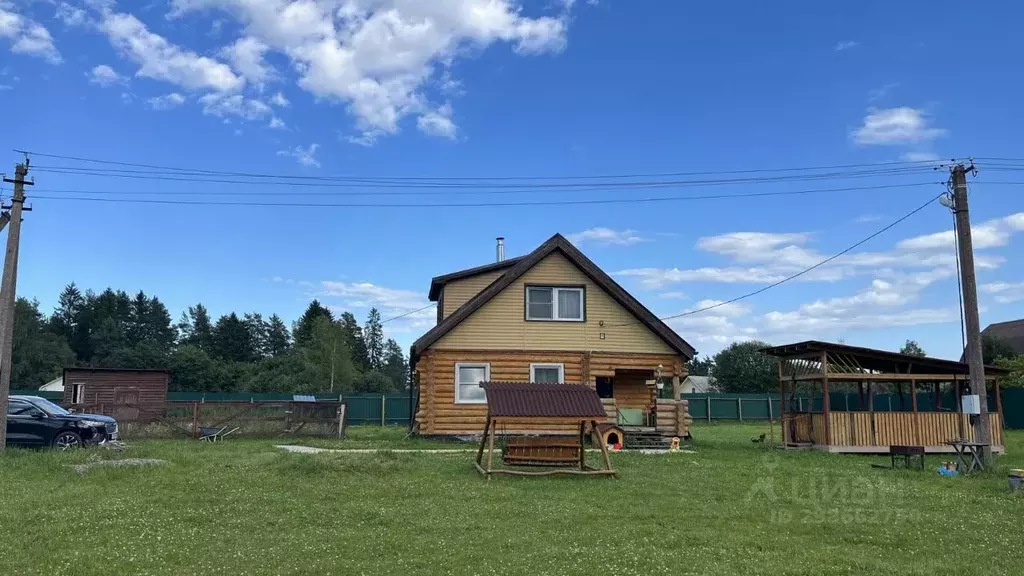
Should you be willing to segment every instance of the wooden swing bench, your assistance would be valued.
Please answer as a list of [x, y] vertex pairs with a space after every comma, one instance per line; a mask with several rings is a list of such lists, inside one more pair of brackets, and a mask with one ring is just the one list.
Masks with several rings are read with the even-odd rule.
[[[476, 458], [475, 467], [479, 473], [488, 479], [494, 474], [537, 476], [562, 474], [573, 475], [614, 475], [607, 449], [598, 428], [598, 420], [604, 421], [606, 417], [603, 406], [595, 390], [583, 385], [497, 382], [481, 383], [487, 396], [488, 412], [482, 439]], [[505, 466], [547, 468], [547, 470], [522, 470], [494, 467], [495, 438], [506, 425], [515, 426], [529, 424], [528, 428], [536, 429], [537, 425], [552, 425], [556, 423], [560, 426], [576, 425], [578, 434], [571, 436], [517, 436], [508, 439], [500, 459]], [[594, 446], [599, 448], [602, 453], [604, 468], [597, 468], [587, 465], [584, 442], [588, 429]]]
[[509, 440], [503, 452], [503, 461], [506, 465], [547, 467], [556, 466], [569, 466], [578, 465], [583, 448], [578, 440], [574, 438], [559, 438], [540, 437], [536, 438], [513, 438]]

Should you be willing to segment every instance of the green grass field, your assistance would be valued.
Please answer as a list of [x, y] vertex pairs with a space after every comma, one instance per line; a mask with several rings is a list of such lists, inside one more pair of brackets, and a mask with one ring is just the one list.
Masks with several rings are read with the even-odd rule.
[[[1024, 466], [1024, 432], [1009, 432], [1008, 455], [998, 458], [999, 471], [971, 478], [943, 478], [933, 472], [942, 458], [929, 456], [927, 472], [878, 470], [870, 467], [889, 458], [800, 452], [769, 452], [749, 442], [764, 426], [716, 425], [695, 428], [698, 453], [661, 455], [613, 454], [620, 478], [578, 477], [481, 479], [471, 466], [471, 454], [285, 454], [275, 449], [273, 440], [230, 439], [220, 445], [178, 440], [134, 442], [123, 457], [161, 458], [170, 462], [163, 468], [94, 469], [81, 476], [66, 466], [96, 457], [121, 457], [97, 449], [67, 454], [14, 450], [0, 457], [0, 574], [403, 574], [640, 574], [1019, 574], [1024, 568], [1024, 494], [1007, 494], [1006, 468]], [[432, 447], [431, 441], [402, 441], [402, 429], [352, 428], [352, 441], [307, 441], [325, 447]]]

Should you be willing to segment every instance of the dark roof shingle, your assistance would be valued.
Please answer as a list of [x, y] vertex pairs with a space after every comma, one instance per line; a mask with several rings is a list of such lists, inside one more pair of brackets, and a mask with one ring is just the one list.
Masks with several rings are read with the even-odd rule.
[[591, 419], [606, 419], [606, 413], [603, 405], [595, 390], [584, 385], [517, 382], [486, 382], [481, 384], [486, 394], [489, 412], [492, 417], [557, 417]]

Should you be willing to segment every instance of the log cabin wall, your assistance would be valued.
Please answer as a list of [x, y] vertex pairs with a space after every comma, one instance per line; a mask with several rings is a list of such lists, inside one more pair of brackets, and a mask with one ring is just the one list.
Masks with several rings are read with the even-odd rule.
[[[585, 383], [594, 388], [597, 376], [616, 376], [616, 370], [648, 371], [653, 374], [661, 364], [663, 378], [670, 380], [672, 376], [685, 377], [685, 366], [683, 357], [666, 354], [649, 354], [569, 351], [445, 350], [430, 349], [421, 355], [416, 366], [420, 388], [416, 419], [420, 433], [428, 435], [474, 435], [482, 433], [487, 413], [487, 404], [455, 403], [456, 363], [487, 363], [490, 368], [490, 381], [530, 381], [530, 364], [562, 364], [566, 383]], [[577, 432], [574, 426], [554, 426], [503, 419], [508, 433], [515, 432], [573, 434]], [[648, 394], [646, 407], [653, 403], [650, 388], [645, 383], [647, 376], [638, 382]]]

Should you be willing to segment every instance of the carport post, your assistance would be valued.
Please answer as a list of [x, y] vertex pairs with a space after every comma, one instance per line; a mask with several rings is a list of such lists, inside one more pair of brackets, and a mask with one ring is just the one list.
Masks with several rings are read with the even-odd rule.
[[742, 397], [737, 396], [736, 400], [737, 402], [737, 406], [738, 418], [741, 423], [743, 421], [742, 404]]
[[381, 425], [386, 427], [386, 393], [382, 392], [381, 397]]

